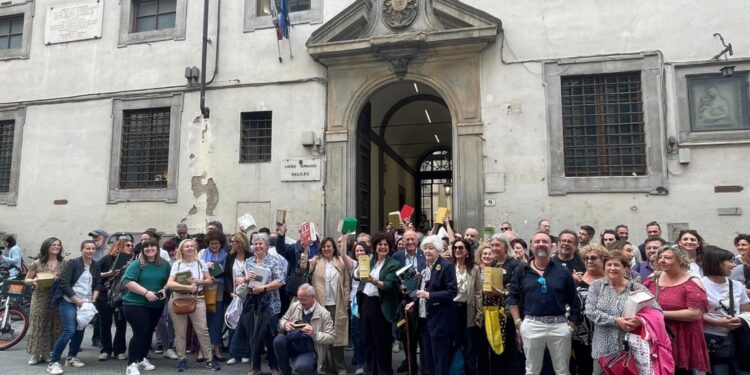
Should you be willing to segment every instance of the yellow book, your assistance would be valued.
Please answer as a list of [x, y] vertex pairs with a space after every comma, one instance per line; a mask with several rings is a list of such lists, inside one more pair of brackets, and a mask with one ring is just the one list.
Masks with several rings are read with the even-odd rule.
[[483, 286], [482, 289], [485, 292], [491, 292], [495, 289], [501, 291], [504, 289], [503, 282], [503, 278], [505, 271], [502, 267], [485, 267], [484, 272]]
[[393, 211], [388, 214], [389, 223], [395, 228], [393, 229], [399, 228], [401, 223], [401, 219], [400, 212], [398, 211]]
[[37, 283], [37, 287], [42, 288], [50, 288], [53, 284], [54, 280], [54, 276], [52, 273], [44, 272], [43, 273], [39, 273], [38, 272], [36, 281]]
[[435, 217], [435, 223], [442, 224], [444, 220], [445, 217], [450, 215], [451, 212], [449, 208], [443, 207], [438, 207]]
[[358, 259], [359, 271], [359, 275], [360, 279], [364, 279], [369, 278], [370, 274], [370, 260], [369, 256], [365, 255], [362, 255], [357, 258]]

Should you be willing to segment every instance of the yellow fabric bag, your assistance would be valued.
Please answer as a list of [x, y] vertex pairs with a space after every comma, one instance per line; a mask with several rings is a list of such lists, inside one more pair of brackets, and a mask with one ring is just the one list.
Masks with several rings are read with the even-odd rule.
[[505, 310], [503, 307], [495, 306], [483, 306], [485, 332], [489, 343], [494, 353], [498, 355], [502, 354], [504, 352], [503, 333], [505, 321]]
[[216, 312], [216, 308], [218, 289], [217, 285], [209, 285], [204, 288], [204, 296], [206, 308], [206, 312]]

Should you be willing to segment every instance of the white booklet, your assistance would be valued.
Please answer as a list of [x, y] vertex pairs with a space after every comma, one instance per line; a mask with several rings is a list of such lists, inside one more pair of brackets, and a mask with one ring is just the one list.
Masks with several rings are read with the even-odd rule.
[[249, 286], [265, 286], [269, 282], [271, 275], [271, 270], [266, 268], [261, 267], [254, 265], [250, 265], [246, 268], [248, 273], [255, 273], [255, 278], [250, 280], [248, 283]]
[[633, 317], [641, 310], [646, 307], [651, 305], [654, 297], [650, 292], [643, 290], [631, 292], [624, 306], [623, 313], [623, 317]]

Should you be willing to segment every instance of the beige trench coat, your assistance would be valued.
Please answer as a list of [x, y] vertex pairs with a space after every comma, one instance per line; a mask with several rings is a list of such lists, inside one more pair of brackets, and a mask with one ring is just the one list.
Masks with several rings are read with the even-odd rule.
[[[349, 318], [348, 313], [351, 276], [340, 257], [333, 257], [333, 264], [339, 275], [339, 284], [333, 287], [338, 289], [336, 294], [340, 297], [336, 302], [336, 306], [334, 322], [334, 328], [336, 335], [333, 346], [348, 346]], [[326, 261], [321, 255], [317, 260], [312, 276], [312, 285], [316, 292], [316, 297], [317, 301], [321, 306], [325, 306], [326, 296], [326, 281], [325, 277], [326, 269]]]
[[[313, 311], [313, 315], [311, 319], [310, 324], [314, 329], [317, 332], [313, 340], [316, 354], [318, 358], [325, 358], [327, 346], [333, 344], [335, 333], [333, 327], [333, 322], [329, 313], [321, 304], [316, 304]], [[296, 322], [302, 320], [304, 309], [298, 300], [292, 303], [287, 311], [279, 321], [279, 332], [285, 332], [284, 327], [287, 322]], [[323, 361], [318, 359], [318, 370], [320, 370]]]

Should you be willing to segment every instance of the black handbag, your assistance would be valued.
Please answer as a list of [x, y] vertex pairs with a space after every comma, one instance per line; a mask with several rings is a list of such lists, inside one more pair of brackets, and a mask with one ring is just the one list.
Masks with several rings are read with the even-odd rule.
[[[721, 361], [730, 360], [734, 355], [735, 350], [734, 339], [734, 331], [730, 331], [727, 335], [723, 336], [716, 335], [705, 333], [704, 334], [709, 354], [712, 361], [716, 360]], [[726, 312], [731, 316], [734, 316], [735, 306], [733, 290], [733, 280], [727, 279], [729, 290], [729, 306]], [[720, 307], [725, 308], [722, 302]]]
[[296, 296], [299, 288], [302, 285], [310, 282], [310, 278], [311, 276], [309, 271], [310, 267], [310, 259], [306, 263], [306, 267], [303, 269], [297, 265], [287, 278], [286, 283], [285, 289], [288, 295], [292, 296]]

